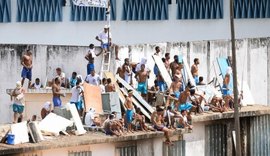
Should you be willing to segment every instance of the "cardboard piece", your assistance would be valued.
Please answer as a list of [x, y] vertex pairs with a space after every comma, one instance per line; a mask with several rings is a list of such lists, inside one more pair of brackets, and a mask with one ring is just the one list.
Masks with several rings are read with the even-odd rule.
[[102, 113], [103, 113], [102, 103], [101, 90], [99, 86], [94, 86], [87, 83], [84, 83], [83, 85], [84, 89], [84, 93], [85, 107], [85, 111], [88, 112], [90, 108], [95, 108], [96, 112], [101, 114]]
[[[133, 103], [138, 109], [139, 107], [141, 111], [145, 116], [146, 117], [150, 120], [151, 120], [151, 115], [143, 108], [145, 107], [142, 107], [138, 101], [133, 97], [132, 100]], [[121, 92], [122, 90], [124, 94], [127, 95], [128, 95], [127, 91], [125, 89], [121, 89]]]
[[84, 130], [83, 125], [82, 123], [76, 107], [74, 104], [72, 104], [68, 103], [67, 105], [67, 109], [71, 112], [72, 118], [72, 119], [75, 123], [77, 129], [75, 133], [77, 135], [81, 135], [86, 133], [85, 128]]
[[158, 55], [153, 55], [152, 57], [159, 70], [161, 75], [166, 83], [168, 87], [170, 87], [172, 82], [172, 79], [165, 66], [163, 62], [162, 61], [161, 57], [157, 56]]
[[[226, 75], [227, 69], [229, 66], [228, 62], [226, 58], [217, 58], [217, 62], [219, 66], [220, 71], [223, 79], [224, 79], [225, 75]], [[232, 91], [233, 89], [233, 76], [231, 73], [230, 78], [229, 87]]]
[[0, 143], [5, 143], [6, 139], [7, 136], [10, 131], [10, 125], [1, 125], [0, 128]]
[[191, 85], [196, 86], [195, 81], [193, 77], [189, 66], [186, 59], [184, 58], [183, 57], [183, 62], [184, 70], [186, 71], [184, 71], [186, 74], [185, 73], [186, 77], [186, 84], [188, 79], [189, 80], [190, 80]]
[[125, 101], [125, 97], [124, 96], [120, 90], [120, 88], [117, 82], [116, 81], [116, 80], [112, 72], [104, 72], [104, 76], [107, 78], [109, 78], [113, 81], [112, 82], [115, 86], [116, 92], [118, 93], [119, 97], [120, 100], [124, 109], [126, 110], [125, 106], [124, 105]]
[[51, 113], [47, 115], [39, 124], [39, 126], [40, 130], [45, 132], [52, 133], [56, 136], [58, 136], [60, 131], [65, 131], [68, 126], [72, 126], [73, 124], [73, 122], [64, 118], [53, 113]]
[[37, 122], [35, 121], [33, 122], [31, 122], [27, 125], [29, 125], [29, 128], [30, 134], [34, 143], [36, 143], [40, 142], [44, 140], [43, 136], [40, 130]]
[[13, 124], [11, 126], [11, 132], [14, 136], [15, 134], [14, 144], [18, 144], [25, 143], [29, 142], [28, 130], [27, 126], [27, 122], [25, 120], [24, 122]]
[[122, 84], [125, 88], [129, 90], [129, 89], [133, 90], [133, 95], [146, 109], [151, 113], [155, 112], [154, 111], [154, 110], [151, 105], [148, 104], [136, 90], [132, 87], [125, 81], [117, 75], [116, 74], [116, 78], [121, 84], [122, 82]]

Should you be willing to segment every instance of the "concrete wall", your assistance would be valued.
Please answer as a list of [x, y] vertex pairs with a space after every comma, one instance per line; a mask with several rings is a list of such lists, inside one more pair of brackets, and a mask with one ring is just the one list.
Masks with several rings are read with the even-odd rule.
[[[85, 152], [90, 151], [92, 152], [92, 156], [118, 156], [117, 153], [117, 149], [115, 148], [122, 147], [123, 147], [131, 145], [137, 145], [137, 156], [162, 156], [163, 143], [162, 138], [152, 138], [154, 139], [141, 140], [130, 142], [109, 143], [97, 144], [81, 146], [72, 147], [64, 148], [60, 148], [45, 150], [29, 152], [30, 153], [25, 153], [17, 155], [18, 156], [28, 156], [32, 155], [43, 156], [66, 156], [71, 152]], [[128, 152], [132, 152], [130, 151], [125, 151]]]
[[186, 141], [186, 156], [194, 156], [200, 154], [200, 156], [204, 156], [205, 154], [205, 123], [196, 123], [192, 126], [194, 126], [194, 128], [191, 134], [184, 134], [183, 139], [184, 140]]
[[[215, 20], [176, 20], [176, 15], [177, 9], [176, 4], [176, 0], [172, 0], [172, 4], [169, 7], [169, 20], [159, 21], [121, 21], [122, 11], [122, 0], [117, 0], [117, 20], [111, 22], [114, 42], [123, 45], [149, 43], [168, 42], [191, 41], [226, 39], [230, 39], [229, 10], [229, 0], [224, 0], [224, 18]], [[12, 7], [11, 11], [12, 21], [11, 23], [0, 23], [0, 43], [5, 44], [34, 44], [57, 45], [78, 45], [85, 46], [92, 42], [98, 44], [94, 38], [102, 29], [106, 22], [101, 21], [89, 22], [70, 22], [70, 6], [63, 7], [63, 22], [44, 22], [20, 23], [16, 22], [16, 6], [17, 0], [12, 0]], [[270, 36], [269, 26], [270, 24], [270, 19], [235, 19], [236, 35], [237, 38], [245, 38], [268, 37]]]

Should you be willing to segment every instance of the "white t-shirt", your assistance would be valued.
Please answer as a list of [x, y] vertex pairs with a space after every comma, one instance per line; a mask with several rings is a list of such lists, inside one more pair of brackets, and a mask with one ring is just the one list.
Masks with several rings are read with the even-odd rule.
[[90, 111], [86, 113], [85, 120], [85, 125], [90, 126], [92, 126], [94, 124], [93, 120], [95, 116], [94, 112]]
[[80, 99], [80, 94], [82, 90], [81, 85], [78, 89], [77, 86], [75, 86], [71, 89], [72, 95], [70, 101], [71, 102], [78, 102]]
[[91, 74], [87, 75], [86, 79], [84, 80], [90, 84], [97, 86], [99, 86], [100, 80], [101, 80], [99, 75], [95, 74], [93, 77]]
[[101, 93], [105, 93], [106, 91], [105, 92], [105, 87], [102, 83], [100, 86], [101, 90]]
[[[108, 32], [106, 33], [103, 31], [101, 31], [98, 36], [99, 39], [103, 41], [101, 42], [105, 43], [103, 44], [108, 43]], [[109, 37], [112, 38], [112, 34], [110, 33], [109, 32]]]

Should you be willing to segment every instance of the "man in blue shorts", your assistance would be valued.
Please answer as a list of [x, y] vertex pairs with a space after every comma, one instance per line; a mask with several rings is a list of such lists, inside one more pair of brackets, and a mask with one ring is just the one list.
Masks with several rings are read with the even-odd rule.
[[138, 82], [138, 85], [137, 89], [141, 94], [143, 98], [147, 101], [147, 91], [148, 89], [147, 84], [147, 80], [149, 76], [149, 71], [145, 70], [145, 64], [142, 64], [141, 66], [141, 70], [136, 73], [135, 78], [136, 78]]
[[94, 66], [94, 59], [102, 53], [102, 51], [99, 52], [101, 53], [96, 54], [95, 52], [95, 48], [94, 44], [90, 44], [89, 47], [88, 53], [86, 54], [85, 58], [88, 62], [87, 67], [87, 74], [88, 76], [91, 72], [91, 71], [95, 69]]
[[31, 86], [32, 74], [32, 54], [30, 50], [28, 50], [27, 49], [26, 54], [25, 53], [22, 57], [21, 63], [23, 67], [21, 74], [22, 79], [21, 82], [22, 87], [24, 85], [24, 81], [26, 77], [29, 81], [28, 84], [28, 88], [32, 87]]
[[54, 83], [52, 87], [53, 97], [53, 101], [54, 107], [60, 107], [62, 106], [62, 102], [60, 96], [66, 97], [65, 96], [65, 94], [61, 93], [60, 90], [60, 82], [61, 84], [60, 79], [59, 77], [56, 77], [54, 81]]

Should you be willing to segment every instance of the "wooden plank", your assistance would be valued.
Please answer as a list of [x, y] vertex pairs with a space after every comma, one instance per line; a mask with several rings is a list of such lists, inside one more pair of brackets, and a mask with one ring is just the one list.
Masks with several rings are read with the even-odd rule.
[[146, 109], [151, 113], [155, 112], [154, 111], [154, 110], [151, 105], [148, 104], [136, 90], [132, 87], [125, 81], [117, 75], [116, 74], [116, 78], [126, 89], [131, 90], [129, 89], [133, 90], [133, 95]]
[[189, 66], [186, 59], [183, 57], [183, 61], [184, 69], [187, 74], [186, 77], [187, 75], [187, 77], [190, 81], [191, 85], [196, 86], [195, 81], [193, 77]]
[[29, 128], [30, 134], [34, 143], [37, 143], [42, 141], [43, 140], [44, 140], [43, 136], [40, 129], [39, 130], [38, 124], [35, 120], [34, 122], [31, 122], [27, 125], [29, 125]]
[[102, 114], [103, 112], [102, 103], [101, 90], [99, 86], [94, 86], [87, 83], [84, 83], [83, 85], [84, 89], [84, 93], [85, 105], [85, 111], [88, 112], [90, 108], [95, 108], [96, 112]]
[[84, 128], [78, 112], [76, 106], [73, 104], [68, 103], [67, 106], [67, 110], [68, 108], [71, 113], [72, 117], [72, 118], [76, 126], [76, 130], [75, 134], [77, 135], [81, 135], [86, 133], [86, 130]]
[[[150, 115], [144, 108], [145, 107], [142, 107], [138, 101], [133, 97], [132, 96], [132, 101], [134, 105], [138, 108], [140, 108], [141, 111], [145, 116], [146, 117], [150, 120], [151, 120], [151, 116]], [[126, 95], [128, 95], [127, 91], [125, 89], [121, 89], [122, 92]]]
[[166, 68], [163, 62], [162, 61], [161, 57], [157, 56], [158, 55], [153, 55], [152, 57], [160, 72], [160, 73], [167, 85], [169, 88], [171, 85], [172, 81], [171, 77]]
[[115, 77], [112, 72], [104, 72], [104, 76], [107, 78], [110, 78], [115, 86], [116, 92], [118, 93], [119, 97], [120, 100], [124, 109], [126, 110], [125, 106], [124, 105], [125, 101], [125, 97], [124, 96], [120, 90], [120, 88], [117, 82], [116, 81]]

